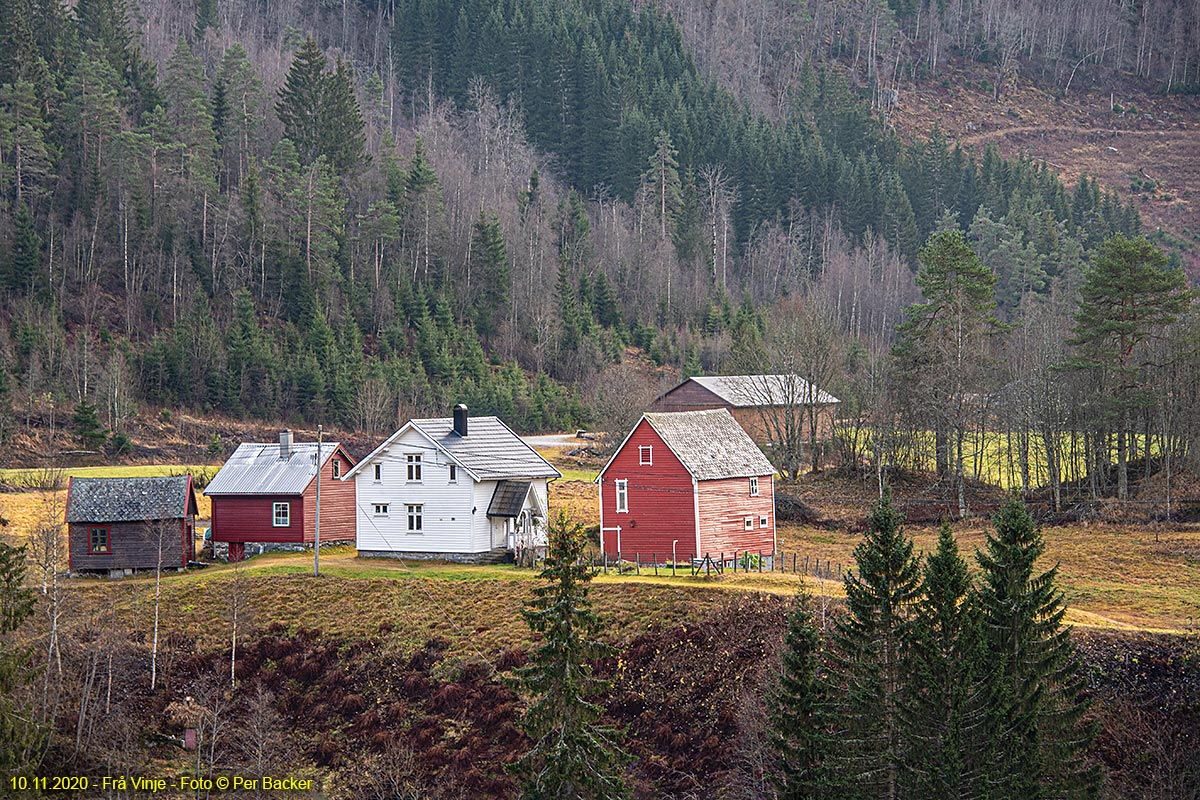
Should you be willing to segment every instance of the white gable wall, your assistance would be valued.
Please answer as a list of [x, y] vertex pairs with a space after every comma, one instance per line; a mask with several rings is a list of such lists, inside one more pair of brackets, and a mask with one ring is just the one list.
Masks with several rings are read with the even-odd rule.
[[[486, 539], [486, 502], [481, 506], [475, 502], [479, 489], [467, 471], [459, 465], [455, 483], [449, 483], [449, 459], [432, 445], [420, 432], [410, 429], [363, 467], [355, 476], [357, 495], [356, 522], [356, 547], [361, 551], [427, 552], [432, 553], [477, 553], [491, 548], [476, 545]], [[410, 453], [422, 455], [422, 479], [419, 483], [407, 481], [407, 458]], [[422, 532], [409, 533], [407, 507], [410, 503], [422, 505]], [[375, 516], [373, 506], [385, 502], [389, 507], [387, 517]], [[381, 480], [374, 481], [375, 464], [381, 465]]]

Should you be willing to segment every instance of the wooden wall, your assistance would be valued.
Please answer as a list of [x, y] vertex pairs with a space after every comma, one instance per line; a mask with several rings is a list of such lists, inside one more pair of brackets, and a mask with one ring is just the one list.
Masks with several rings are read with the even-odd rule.
[[[162, 565], [164, 569], [182, 567], [194, 554], [191, 547], [184, 548], [184, 519], [173, 520], [99, 523], [71, 522], [68, 526], [70, 565], [72, 571], [104, 571], [116, 569], [131, 569], [154, 570], [158, 562], [158, 535], [162, 525]], [[109, 528], [110, 551], [106, 554], [88, 554], [90, 528], [99, 526]], [[192, 523], [187, 530], [194, 530], [194, 520], [190, 516], [187, 521]]]

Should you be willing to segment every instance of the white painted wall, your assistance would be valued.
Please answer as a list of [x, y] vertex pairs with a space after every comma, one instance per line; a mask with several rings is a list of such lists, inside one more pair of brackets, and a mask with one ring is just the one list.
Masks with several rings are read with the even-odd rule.
[[[356, 520], [356, 545], [358, 550], [465, 553], [481, 552], [476, 546], [481, 519], [485, 521], [486, 504], [473, 514], [477, 490], [471, 477], [462, 467], [457, 468], [457, 482], [449, 483], [449, 461], [422, 434], [411, 429], [355, 474], [357, 497]], [[423, 505], [422, 533], [408, 533], [407, 508], [410, 503]], [[407, 482], [407, 454], [420, 454], [422, 458], [422, 481]], [[377, 503], [387, 503], [389, 507], [387, 517], [376, 516], [372, 507]], [[381, 481], [374, 481], [374, 466], [381, 464]]]

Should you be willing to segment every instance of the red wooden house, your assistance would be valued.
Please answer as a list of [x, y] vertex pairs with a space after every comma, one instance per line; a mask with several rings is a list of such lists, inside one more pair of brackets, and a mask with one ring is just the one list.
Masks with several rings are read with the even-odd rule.
[[[313, 543], [316, 529], [317, 442], [295, 443], [290, 430], [282, 432], [278, 443], [242, 443], [235, 451], [204, 490], [212, 500], [212, 537], [214, 542], [228, 542], [230, 561], [242, 560], [246, 543]], [[321, 445], [321, 478], [320, 537], [322, 542], [340, 541], [353, 542], [355, 538], [355, 483], [341, 480], [355, 462], [338, 442], [328, 442]]]
[[684, 560], [706, 556], [733, 558], [735, 552], [773, 554], [776, 544], [772, 465], [727, 409], [644, 414], [598, 476], [601, 525], [600, 548], [613, 557], [665, 560], [669, 557]]

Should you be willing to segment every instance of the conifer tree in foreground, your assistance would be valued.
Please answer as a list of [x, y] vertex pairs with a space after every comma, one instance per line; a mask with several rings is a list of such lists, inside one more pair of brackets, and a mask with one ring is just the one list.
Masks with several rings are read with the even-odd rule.
[[900, 778], [909, 745], [905, 735], [903, 705], [909, 670], [913, 619], [920, 594], [921, 573], [919, 561], [913, 552], [913, 542], [902, 529], [903, 515], [893, 508], [888, 488], [868, 519], [864, 539], [854, 549], [858, 572], [845, 577], [846, 614], [838, 620], [834, 634], [835, 652], [832, 667], [844, 684], [846, 696], [840, 713], [844, 729], [839, 768], [848, 783], [864, 797], [895, 799], [900, 793]]
[[624, 763], [628, 758], [618, 743], [618, 731], [600, 724], [601, 707], [587, 699], [606, 689], [607, 682], [592, 675], [591, 662], [609, 653], [611, 648], [596, 640], [600, 624], [587, 596], [592, 571], [581, 559], [586, 539], [583, 527], [560, 511], [549, 527], [547, 555], [541, 577], [550, 582], [534, 590], [535, 598], [521, 611], [532, 630], [544, 636], [528, 665], [518, 670], [519, 685], [532, 697], [521, 726], [535, 744], [514, 766], [522, 778], [522, 797], [531, 800], [557, 800], [561, 798], [587, 798], [598, 800], [627, 797], [628, 793], [623, 781]]
[[22, 707], [16, 695], [18, 689], [32, 680], [36, 673], [30, 662], [32, 650], [8, 639], [34, 611], [36, 593], [24, 585], [26, 554], [24, 547], [15, 547], [0, 541], [0, 769], [7, 783], [9, 776], [33, 775], [44, 746], [45, 732], [31, 720], [32, 714]]
[[932, 800], [983, 796], [981, 744], [987, 739], [984, 727], [986, 693], [984, 644], [976, 607], [971, 596], [972, 580], [948, 524], [942, 526], [936, 551], [925, 562], [921, 601], [913, 633], [913, 666], [910, 678], [907, 726], [913, 758], [909, 758], [905, 785], [905, 795]]
[[1083, 695], [1083, 683], [1069, 631], [1062, 623], [1066, 605], [1054, 585], [1057, 567], [1035, 575], [1034, 563], [1044, 550], [1041, 532], [1023, 504], [1013, 498], [994, 517], [995, 532], [989, 532], [984, 549], [976, 555], [982, 572], [979, 600], [989, 662], [994, 666], [987, 735], [993, 746], [988, 779], [995, 797], [1048, 798], [1096, 798], [1099, 793], [1099, 774], [1083, 760], [1097, 727], [1085, 718], [1090, 704]]
[[773, 699], [771, 742], [778, 756], [778, 772], [773, 778], [780, 800], [816, 800], [830, 796], [834, 786], [829, 760], [833, 742], [830, 732], [830, 694], [822, 663], [823, 645], [811, 611], [811, 599], [802, 588], [790, 618], [785, 640], [778, 688]]

